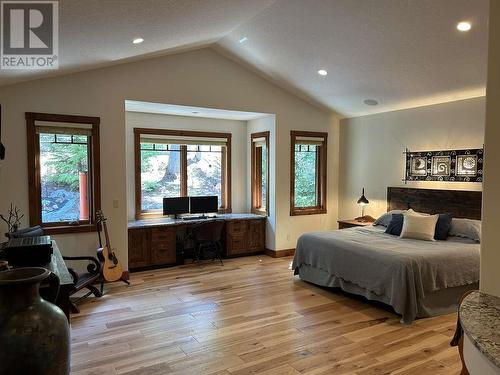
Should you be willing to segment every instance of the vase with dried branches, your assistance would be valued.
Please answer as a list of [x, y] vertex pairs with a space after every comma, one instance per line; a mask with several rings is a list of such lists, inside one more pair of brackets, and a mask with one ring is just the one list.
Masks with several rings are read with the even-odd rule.
[[22, 213], [21, 209], [16, 206], [15, 206], [11, 203], [8, 215], [7, 217], [1, 214], [0, 215], [0, 219], [6, 223], [8, 227], [8, 233], [11, 233], [16, 232], [21, 224], [21, 221], [24, 216]]

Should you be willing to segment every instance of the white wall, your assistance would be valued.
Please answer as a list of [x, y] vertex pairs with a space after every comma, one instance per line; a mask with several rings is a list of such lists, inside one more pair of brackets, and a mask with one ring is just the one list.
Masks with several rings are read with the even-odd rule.
[[246, 139], [247, 149], [247, 159], [246, 163], [247, 179], [247, 212], [251, 212], [251, 134], [260, 132], [269, 131], [269, 180], [269, 203], [268, 212], [269, 214], [266, 229], [266, 248], [276, 250], [276, 244], [275, 238], [276, 234], [276, 179], [276, 139], [275, 118], [274, 114], [256, 119], [247, 121], [247, 135]]
[[482, 232], [480, 289], [484, 292], [495, 295], [500, 297], [500, 247], [498, 237], [498, 232], [500, 225], [500, 149], [499, 145], [500, 135], [500, 73], [499, 69], [500, 63], [500, 1], [490, 1], [489, 37], [489, 51], [487, 97], [485, 141], [485, 175], [483, 199], [483, 223]]
[[231, 170], [232, 174], [232, 206], [233, 212], [237, 213], [246, 212], [247, 202], [247, 181], [246, 166], [247, 152], [246, 147], [247, 125], [246, 121], [242, 121], [179, 116], [160, 114], [133, 112], [126, 112], [125, 120], [126, 122], [126, 147], [127, 169], [127, 195], [128, 219], [132, 221], [135, 217], [135, 180], [129, 176], [135, 176], [134, 161], [134, 128], [172, 129], [176, 130], [203, 131], [231, 133], [232, 137], [231, 141], [232, 145], [231, 162], [232, 166]]
[[[2, 136], [7, 149], [7, 157], [0, 171], [0, 212], [6, 212], [11, 201], [28, 213], [28, 187], [26, 151], [26, 129], [24, 115], [26, 111], [95, 116], [101, 117], [101, 174], [103, 210], [109, 220], [110, 235], [122, 263], [127, 264], [127, 181], [134, 177], [127, 174], [125, 99], [142, 101], [276, 114], [276, 223], [276, 249], [294, 248], [298, 235], [306, 231], [332, 228], [337, 218], [337, 200], [336, 165], [338, 161], [338, 120], [330, 113], [317, 108], [208, 48], [200, 50], [143, 60], [85, 72], [33, 81], [0, 88], [0, 101], [3, 113]], [[290, 130], [330, 131], [329, 143], [328, 214], [297, 217], [289, 217], [289, 196]], [[64, 254], [95, 253], [96, 234], [76, 234], [56, 237]], [[113, 200], [118, 201], [118, 208], [113, 208]], [[23, 224], [27, 226], [27, 217]]]
[[360, 210], [356, 203], [361, 193], [362, 186], [366, 188], [366, 196], [371, 201], [365, 212], [376, 217], [387, 210], [386, 193], [388, 186], [405, 186], [410, 187], [467, 190], [481, 190], [481, 183], [410, 182], [405, 185], [403, 181], [405, 169], [405, 157], [403, 153], [406, 148], [415, 151], [479, 148], [483, 146], [484, 139], [485, 101], [484, 97], [454, 102], [342, 120], [340, 128], [341, 155], [339, 199], [340, 203], [339, 218], [353, 218], [360, 215]]

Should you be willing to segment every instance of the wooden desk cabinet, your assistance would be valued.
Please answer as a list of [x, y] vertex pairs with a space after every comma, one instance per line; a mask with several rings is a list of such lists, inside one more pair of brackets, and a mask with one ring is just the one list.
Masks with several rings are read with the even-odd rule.
[[175, 227], [162, 226], [164, 227], [144, 228], [134, 228], [128, 230], [129, 266], [131, 269], [135, 268], [146, 267], [154, 265], [172, 265], [176, 264], [176, 232]]
[[228, 221], [226, 224], [226, 256], [243, 256], [265, 251], [265, 236], [266, 220], [238, 220]]
[[[175, 225], [157, 225], [150, 227], [149, 226], [128, 228], [128, 241], [129, 267], [131, 270], [145, 267], [174, 265], [178, 263], [176, 238], [177, 230], [189, 228], [190, 224], [189, 221]], [[266, 220], [262, 218], [247, 218], [245, 219], [234, 219], [226, 220], [222, 240], [224, 249], [223, 254], [228, 257], [244, 256], [259, 253], [265, 251], [265, 242]]]

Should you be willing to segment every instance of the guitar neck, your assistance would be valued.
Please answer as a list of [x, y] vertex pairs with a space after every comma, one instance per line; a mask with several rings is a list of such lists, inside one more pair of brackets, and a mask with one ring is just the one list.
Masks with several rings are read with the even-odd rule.
[[104, 222], [102, 223], [105, 236], [105, 244], [108, 249], [109, 252], [111, 252], [111, 245], [110, 243], [108, 231], [106, 221], [102, 221]]

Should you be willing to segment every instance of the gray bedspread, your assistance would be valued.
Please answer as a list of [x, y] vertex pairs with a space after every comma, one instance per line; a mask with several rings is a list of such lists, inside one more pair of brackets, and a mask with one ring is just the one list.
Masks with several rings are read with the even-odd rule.
[[384, 233], [384, 228], [370, 226], [362, 228], [353, 228], [333, 231], [308, 233], [301, 236], [298, 240], [292, 267], [297, 275], [302, 265], [322, 270], [333, 276], [357, 285], [381, 297], [380, 300], [390, 304], [406, 323], [410, 323], [417, 317], [418, 301], [423, 299], [427, 293], [449, 288], [477, 283], [479, 279], [480, 245], [467, 239], [451, 237], [446, 241], [438, 241], [432, 242], [408, 239], [401, 239]]

